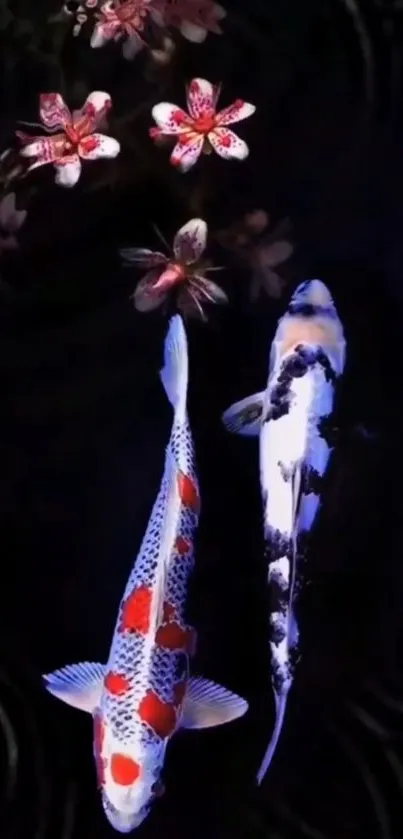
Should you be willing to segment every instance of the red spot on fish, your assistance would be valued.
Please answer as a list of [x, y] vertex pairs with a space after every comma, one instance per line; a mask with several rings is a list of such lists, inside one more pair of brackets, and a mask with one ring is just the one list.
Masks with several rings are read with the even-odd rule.
[[179, 708], [181, 707], [186, 691], [187, 683], [187, 679], [177, 683], [174, 688], [174, 702], [176, 707]]
[[181, 557], [186, 554], [190, 551], [191, 546], [191, 542], [183, 537], [182, 536], [178, 536], [175, 542], [175, 549]]
[[166, 623], [175, 620], [177, 614], [175, 606], [166, 600], [163, 605], [163, 623]]
[[119, 628], [119, 632], [130, 631], [136, 631], [142, 634], [147, 634], [150, 624], [150, 614], [152, 595], [152, 589], [145, 586], [140, 586], [131, 593], [124, 602], [122, 610]]
[[197, 513], [199, 510], [200, 502], [197, 488], [193, 480], [183, 473], [179, 472], [177, 480], [178, 480], [178, 489], [181, 501], [184, 505], [190, 508]]
[[141, 768], [137, 762], [130, 757], [121, 753], [113, 753], [111, 757], [111, 775], [113, 780], [118, 784], [122, 786], [129, 786], [137, 780], [141, 772]]
[[112, 694], [117, 696], [126, 694], [130, 687], [130, 682], [123, 674], [115, 673], [111, 671], [105, 676], [104, 685], [107, 691]]
[[105, 735], [105, 726], [101, 714], [96, 714], [94, 717], [94, 747], [97, 753], [101, 753], [103, 746]]
[[156, 644], [164, 649], [171, 651], [182, 651], [189, 652], [193, 647], [193, 631], [182, 627], [177, 621], [172, 621], [158, 628], [156, 635]]
[[102, 717], [99, 713], [94, 716], [94, 753], [98, 786], [101, 787], [105, 784], [105, 773], [106, 761], [102, 756], [102, 751], [105, 735], [105, 728]]
[[176, 725], [176, 712], [173, 704], [164, 702], [150, 689], [141, 702], [138, 711], [141, 720], [146, 723], [152, 728], [156, 735], [163, 739], [171, 735], [175, 729]]

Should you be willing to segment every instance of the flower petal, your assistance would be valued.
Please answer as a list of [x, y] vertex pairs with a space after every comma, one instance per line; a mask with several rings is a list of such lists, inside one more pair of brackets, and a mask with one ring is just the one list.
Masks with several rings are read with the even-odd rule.
[[72, 155], [65, 158], [60, 162], [55, 165], [56, 172], [55, 183], [58, 185], [71, 188], [78, 182], [81, 172], [81, 163], [78, 155]]
[[88, 120], [88, 134], [97, 127], [106, 114], [112, 107], [112, 100], [108, 93], [100, 91], [93, 91], [87, 98], [83, 106], [80, 110], [80, 119], [83, 118]]
[[14, 215], [8, 219], [7, 229], [9, 233], [16, 233], [22, 226], [24, 224], [27, 217], [27, 210], [15, 210]]
[[160, 276], [160, 270], [154, 268], [147, 273], [140, 281], [137, 286], [133, 295], [133, 301], [136, 309], [141, 312], [147, 312], [155, 309], [163, 303], [167, 296], [167, 290], [159, 290], [155, 291], [153, 287]]
[[17, 232], [25, 222], [27, 215], [27, 210], [17, 210], [15, 204], [15, 192], [7, 193], [0, 202], [0, 227], [9, 234], [13, 234]]
[[199, 317], [203, 322], [207, 320], [202, 307], [198, 299], [196, 289], [193, 288], [192, 285], [188, 284], [179, 291], [177, 298], [177, 307], [184, 317]]
[[155, 252], [145, 248], [123, 248], [119, 251], [121, 258], [131, 265], [148, 268], [155, 267], [159, 265], [165, 265], [168, 260], [167, 256], [159, 252]]
[[270, 223], [270, 217], [266, 211], [262, 209], [258, 209], [246, 214], [243, 219], [243, 223], [250, 232], [254, 234], [258, 234], [262, 233], [264, 229], [268, 227]]
[[256, 106], [239, 99], [222, 110], [217, 115], [217, 124], [221, 126], [226, 126], [238, 122], [247, 118], [254, 114], [256, 110]]
[[248, 156], [249, 152], [248, 145], [235, 134], [235, 133], [228, 129], [223, 127], [218, 127], [208, 134], [208, 138], [215, 151], [224, 159], [234, 159], [243, 160]]
[[288, 260], [293, 253], [294, 247], [291, 243], [285, 240], [281, 240], [267, 245], [262, 245], [256, 249], [256, 253], [255, 257], [262, 268], [266, 266], [272, 268]]
[[199, 299], [202, 298], [211, 303], [220, 304], [228, 304], [228, 298], [225, 292], [215, 283], [205, 277], [196, 275], [192, 280], [192, 285], [196, 286]]
[[214, 3], [214, 10], [215, 16], [217, 20], [222, 20], [226, 17], [227, 13], [225, 9], [220, 4], [216, 3]]
[[120, 30], [120, 24], [117, 20], [114, 27], [110, 21], [106, 22], [97, 22], [92, 33], [90, 43], [91, 48], [100, 48], [106, 45], [115, 35], [115, 30]]
[[4, 229], [8, 230], [8, 226], [16, 211], [15, 208], [15, 192], [10, 192], [4, 196], [0, 202], [0, 226]]
[[120, 150], [120, 144], [116, 139], [99, 133], [95, 133], [83, 138], [79, 144], [79, 153], [80, 157], [86, 160], [95, 160], [101, 158], [115, 158], [118, 154]]
[[150, 5], [149, 10], [150, 17], [155, 24], [159, 27], [163, 28], [166, 24], [165, 15], [165, 0], [154, 0], [154, 2]]
[[208, 81], [200, 78], [196, 78], [191, 81], [187, 91], [187, 101], [189, 113], [192, 118], [196, 119], [207, 112], [215, 110], [218, 94], [218, 90]]
[[207, 241], [207, 224], [203, 219], [199, 218], [192, 219], [179, 230], [174, 239], [173, 248], [176, 259], [186, 264], [191, 264], [195, 262], [200, 258], [206, 247]]
[[170, 264], [163, 270], [154, 286], [154, 291], [158, 293], [162, 291], [167, 292], [176, 285], [183, 279], [183, 269], [179, 266]]
[[204, 42], [208, 34], [207, 29], [199, 25], [193, 23], [189, 21], [184, 20], [181, 24], [180, 29], [181, 34], [189, 41], [195, 43], [200, 43]]
[[250, 290], [251, 301], [255, 301], [265, 291], [271, 298], [280, 299], [287, 282], [274, 271], [268, 268], [264, 270], [257, 265], [252, 275]]
[[175, 166], [183, 173], [187, 172], [196, 162], [200, 155], [203, 147], [204, 139], [203, 135], [192, 134], [183, 136], [180, 137], [172, 152], [170, 159], [171, 164]]
[[134, 59], [137, 55], [144, 47], [145, 43], [139, 35], [133, 34], [128, 39], [124, 41], [122, 48], [122, 54], [125, 59], [130, 61]]
[[183, 132], [189, 129], [190, 120], [185, 111], [173, 104], [166, 102], [161, 102], [154, 106], [151, 113], [159, 129], [165, 134], [174, 136]]
[[19, 244], [15, 236], [13, 235], [4, 236], [0, 235], [0, 255], [2, 251], [15, 250], [19, 248]]
[[29, 143], [22, 148], [20, 152], [21, 157], [36, 158], [29, 168], [31, 170], [43, 165], [62, 159], [65, 146], [65, 138], [63, 134], [51, 137], [39, 137], [34, 139], [33, 142]]
[[71, 121], [71, 114], [62, 97], [59, 93], [47, 93], [40, 95], [39, 102], [39, 110], [41, 122], [49, 130], [53, 130], [63, 128]]

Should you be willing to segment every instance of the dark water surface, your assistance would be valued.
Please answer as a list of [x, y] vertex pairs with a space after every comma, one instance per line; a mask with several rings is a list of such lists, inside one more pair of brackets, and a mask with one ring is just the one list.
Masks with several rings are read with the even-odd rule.
[[[161, 837], [365, 839], [399, 837], [403, 801], [402, 532], [402, 199], [403, 184], [399, 13], [392, 3], [343, 4], [340, 0], [282, 0], [278, 2], [233, 3], [222, 39], [212, 36], [199, 48], [180, 40], [181, 56], [163, 98], [183, 103], [183, 80], [197, 75], [222, 82], [226, 105], [239, 95], [257, 104], [257, 114], [239, 131], [251, 148], [250, 158], [240, 166], [211, 158], [205, 162], [203, 215], [214, 230], [259, 207], [292, 221], [295, 253], [282, 272], [289, 284], [282, 300], [263, 299], [255, 308], [248, 301], [249, 274], [236, 264], [224, 276], [232, 306], [212, 313], [207, 326], [190, 322], [190, 415], [197, 448], [203, 507], [190, 607], [200, 634], [195, 670], [246, 696], [251, 708], [246, 718], [221, 730], [178, 734], [169, 752], [165, 776], [167, 790], [138, 834], [150, 839]], [[20, 254], [5, 259], [0, 314], [0, 554], [3, 560], [0, 593], [0, 839], [91, 839], [116, 836], [104, 818], [96, 788], [89, 718], [44, 694], [39, 675], [69, 662], [106, 659], [122, 592], [159, 485], [171, 417], [158, 377], [166, 319], [135, 313], [130, 297], [138, 275], [121, 269], [116, 249], [124, 245], [157, 246], [151, 226], [155, 221], [169, 239], [194, 213], [197, 169], [183, 177], [169, 171], [166, 151], [156, 152], [147, 139], [150, 106], [159, 99], [141, 72], [120, 59], [120, 50], [90, 52], [86, 41], [68, 41], [61, 55], [69, 102], [77, 79], [111, 93], [117, 112], [127, 116], [132, 105], [151, 101], [127, 135], [121, 130], [122, 155], [112, 183], [96, 189], [89, 168], [72, 192], [54, 186], [52, 172], [41, 171], [24, 180], [19, 195], [31, 203]], [[361, 422], [377, 433], [375, 443], [342, 434], [330, 471], [325, 501], [309, 559], [311, 581], [302, 602], [302, 656], [278, 753], [258, 794], [252, 783], [274, 721], [268, 670], [265, 577], [261, 547], [257, 444], [225, 436], [219, 415], [233, 401], [265, 386], [269, 345], [289, 291], [297, 281], [314, 276], [324, 279], [334, 294], [348, 337], [348, 362], [340, 404], [340, 425], [346, 430]], [[4, 148], [10, 145], [16, 118], [36, 119], [37, 93], [55, 88], [59, 72], [31, 54], [21, 37], [13, 34], [12, 46], [2, 54], [1, 135]], [[49, 4], [39, 4], [37, 28], [49, 13]], [[21, 16], [35, 15], [21, 3]]]

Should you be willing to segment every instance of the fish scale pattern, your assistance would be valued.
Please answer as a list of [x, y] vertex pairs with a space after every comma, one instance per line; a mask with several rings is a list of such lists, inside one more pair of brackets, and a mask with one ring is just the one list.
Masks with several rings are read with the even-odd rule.
[[[188, 672], [188, 658], [184, 653], [164, 649], [157, 644], [155, 637], [137, 632], [119, 631], [125, 602], [135, 590], [141, 587], [154, 589], [161, 559], [160, 552], [169, 504], [173, 500], [171, 480], [179, 481], [181, 475], [188, 479], [198, 494], [198, 487], [192, 438], [187, 418], [183, 424], [174, 423], [167, 449], [166, 466], [160, 490], [156, 499], [139, 554], [128, 580], [121, 603], [108, 663], [106, 671], [127, 675], [134, 673], [128, 690], [122, 695], [114, 695], [107, 690], [103, 691], [100, 710], [105, 726], [121, 745], [136, 743], [140, 748], [159, 743], [161, 739], [152, 728], [139, 717], [138, 707], [150, 689], [165, 703], [176, 703], [175, 688]], [[183, 626], [189, 577], [194, 565], [193, 541], [198, 519], [198, 511], [181, 502], [178, 506], [173, 541], [169, 548], [170, 552], [164, 598], [175, 610], [175, 619]], [[175, 545], [180, 536], [180, 551]], [[187, 665], [182, 665], [185, 657]]]

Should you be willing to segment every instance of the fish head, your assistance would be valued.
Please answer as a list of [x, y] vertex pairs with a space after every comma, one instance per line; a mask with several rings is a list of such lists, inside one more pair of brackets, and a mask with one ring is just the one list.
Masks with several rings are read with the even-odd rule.
[[116, 743], [112, 744], [105, 759], [105, 764], [102, 788], [102, 803], [106, 817], [114, 829], [122, 833], [127, 833], [140, 826], [150, 813], [151, 807], [155, 799], [163, 794], [164, 788], [161, 778], [165, 755], [166, 743], [162, 741], [158, 745], [133, 743], [132, 744]]
[[331, 308], [335, 310], [333, 299], [327, 286], [320, 279], [312, 279], [300, 283], [295, 290], [290, 300], [287, 312], [292, 313], [299, 308], [306, 307], [312, 307], [312, 309], [323, 308], [329, 309]]
[[328, 356], [337, 375], [341, 375], [344, 369], [346, 345], [343, 327], [331, 294], [325, 283], [318, 279], [313, 279], [299, 283], [290, 300], [286, 311], [278, 324], [272, 347], [270, 361], [270, 373], [281, 357], [301, 343], [321, 346]]

